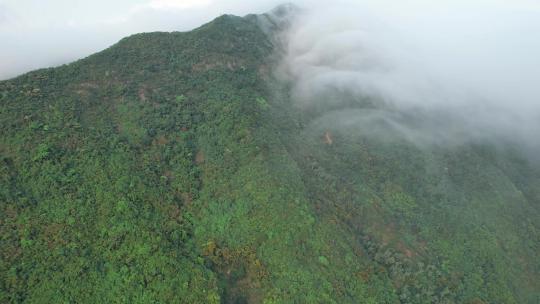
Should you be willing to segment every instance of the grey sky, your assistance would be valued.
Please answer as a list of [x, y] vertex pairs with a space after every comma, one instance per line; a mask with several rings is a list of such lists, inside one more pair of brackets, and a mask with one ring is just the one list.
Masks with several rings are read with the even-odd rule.
[[0, 0], [0, 40], [2, 44], [0, 51], [0, 79], [8, 78], [33, 69], [66, 63], [104, 49], [125, 36], [139, 32], [158, 31], [189, 30], [211, 20], [213, 18], [224, 13], [245, 14], [252, 12], [265, 12], [280, 1], [263, 1], [257, 4], [255, 1], [221, 0], [117, 0], [112, 1], [98, 0], [89, 1], [73, 0]]
[[[0, 0], [0, 40], [2, 44], [0, 51], [0, 79], [8, 78], [33, 69], [65, 63], [103, 49], [125, 36], [138, 32], [155, 31], [189, 30], [223, 13], [229, 13], [242, 15], [252, 12], [258, 13], [266, 11], [284, 1], [268, 0], [255, 1], [241, 0], [91, 0]], [[466, 11], [476, 7], [488, 7], [493, 11], [505, 12], [512, 11], [525, 12], [538, 15], [540, 6], [536, 0], [515, 0], [511, 1], [493, 0], [442, 0], [438, 1], [418, 0], [371, 0], [357, 1], [337, 0], [333, 1], [307, 0], [299, 0], [294, 2], [307, 7], [328, 7], [346, 3], [357, 8], [369, 8], [386, 18], [406, 21], [428, 19], [430, 15], [442, 16], [454, 14], [458, 11]], [[429, 34], [429, 28], [422, 28], [421, 34], [425, 31]], [[421, 25], [418, 21], [413, 21], [417, 25]]]

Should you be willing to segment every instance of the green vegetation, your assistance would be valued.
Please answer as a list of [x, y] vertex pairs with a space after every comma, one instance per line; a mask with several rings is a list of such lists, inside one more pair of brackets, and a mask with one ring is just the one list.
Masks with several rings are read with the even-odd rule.
[[382, 141], [358, 130], [341, 129], [319, 119], [339, 109], [302, 112], [290, 103], [287, 86], [273, 78], [273, 44], [252, 17], [223, 16], [189, 33], [152, 33], [135, 35], [102, 52], [66, 66], [36, 71], [0, 84], [0, 303], [472, 303], [540, 303], [540, 169], [514, 153], [502, 152], [490, 146], [471, 145], [454, 148], [421, 149], [404, 140]]

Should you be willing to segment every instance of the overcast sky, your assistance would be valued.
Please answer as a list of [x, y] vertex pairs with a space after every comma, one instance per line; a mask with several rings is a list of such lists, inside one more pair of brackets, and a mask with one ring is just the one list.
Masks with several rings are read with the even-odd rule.
[[86, 56], [109, 46], [125, 36], [139, 32], [158, 31], [188, 30], [198, 26], [224, 13], [231, 13], [243, 15], [249, 12], [262, 12], [270, 9], [279, 1], [259, 1], [213, 0], [78, 0], [0, 0], [0, 41], [2, 41], [0, 49], [0, 79], [8, 78], [33, 69], [61, 64]]
[[[262, 13], [284, 1], [266, 0], [104, 0], [0, 0], [0, 79], [5, 79], [33, 69], [66, 63], [106, 48], [126, 35], [140, 32], [155, 31], [189, 30], [223, 13], [243, 15], [251, 12]], [[538, 58], [539, 45], [540, 1], [536, 0], [379, 0], [352, 1], [342, 0], [327, 1], [312, 0], [293, 1], [304, 7], [323, 7], [334, 6], [340, 3], [354, 3], [353, 7], [358, 10], [364, 9], [369, 10], [399, 29], [418, 34], [410, 35], [409, 39], [428, 40], [447, 35], [446, 40], [436, 39], [442, 48], [451, 48], [457, 56], [469, 56], [471, 52], [483, 52], [486, 46], [500, 48], [502, 52], [521, 57], [505, 65], [499, 65], [491, 68], [516, 70], [535, 63], [530, 61]], [[469, 33], [480, 39], [487, 39], [486, 44], [479, 44], [465, 50], [465, 54], [459, 54], [459, 49], [451, 46], [461, 40], [471, 26], [476, 28]], [[500, 42], [500, 37], [509, 39], [507, 46]], [[441, 54], [428, 54], [434, 57]], [[498, 32], [505, 32], [498, 37]]]

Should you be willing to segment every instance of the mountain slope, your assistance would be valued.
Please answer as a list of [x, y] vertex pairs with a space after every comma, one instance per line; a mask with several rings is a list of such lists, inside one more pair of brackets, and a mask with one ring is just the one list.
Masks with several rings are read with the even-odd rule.
[[2, 302], [50, 303], [55, 302], [302, 303], [536, 303], [539, 296], [540, 170], [515, 153], [503, 152], [488, 145], [424, 149], [391, 134], [389, 140], [372, 136], [371, 132], [340, 127], [333, 122], [340, 111], [368, 111], [362, 106], [345, 102], [343, 107], [306, 112], [295, 107], [289, 96], [290, 84], [275, 78], [273, 71], [277, 66], [276, 41], [270, 36], [277, 27], [261, 27], [263, 17], [224, 16], [188, 33], [152, 33], [130, 36], [111, 48], [67, 66], [37, 71], [0, 83], [0, 152], [2, 164], [0, 168], [0, 298]]

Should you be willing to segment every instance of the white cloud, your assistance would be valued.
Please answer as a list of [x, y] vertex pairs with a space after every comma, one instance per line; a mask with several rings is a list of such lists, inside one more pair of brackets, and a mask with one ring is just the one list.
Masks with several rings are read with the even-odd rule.
[[[0, 0], [0, 39], [3, 43], [0, 49], [0, 79], [12, 76], [33, 69], [70, 61], [103, 49], [125, 36], [138, 32], [157, 31], [188, 30], [204, 23], [221, 14], [228, 13], [243, 15], [249, 13], [263, 13], [284, 0], [263, 0], [259, 1], [237, 0], [101, 0], [88, 1], [82, 0]], [[436, 30], [444, 30], [441, 25], [430, 29], [422, 24], [433, 25], [435, 20], [457, 12], [466, 12], [473, 7], [484, 7], [492, 11], [517, 11], [531, 14], [540, 11], [540, 3], [535, 0], [516, 0], [512, 1], [494, 0], [443, 0], [439, 1], [417, 0], [335, 0], [331, 2], [319, 0], [299, 0], [292, 1], [304, 6], [326, 8], [346, 4], [365, 11], [369, 8], [371, 14], [385, 20], [399, 20], [398, 29], [419, 27], [418, 34], [410, 35], [410, 39], [430, 39], [437, 36]], [[27, 54], [35, 53], [36, 48], [40, 50], [40, 56], [33, 56], [32, 65], [28, 64]], [[459, 37], [449, 37], [448, 42], [436, 40], [443, 44], [459, 43]], [[536, 49], [530, 46], [528, 41], [523, 47], [524, 54]], [[460, 26], [460, 20], [456, 20], [444, 22], [453, 26]], [[66, 53], [65, 49], [74, 49], [70, 56], [63, 57]], [[534, 29], [523, 29], [528, 32]], [[447, 31], [454, 34], [458, 31]], [[528, 59], [532, 56], [521, 56]]]
[[[492, 1], [480, 1], [473, 4], [459, 3], [418, 6], [421, 1], [415, 1], [416, 5], [388, 7], [380, 3], [367, 8], [363, 5], [347, 1], [343, 4], [316, 7], [299, 18], [289, 34], [289, 46], [285, 65], [296, 85], [293, 94], [297, 102], [307, 107], [340, 102], [335, 96], [344, 92], [354, 96], [368, 96], [382, 100], [391, 108], [383, 119], [399, 127], [401, 132], [407, 132], [411, 138], [438, 142], [505, 139], [540, 148], [536, 133], [540, 130], [540, 86], [536, 85], [540, 77], [540, 41], [535, 33], [540, 32], [540, 11], [530, 10], [528, 6]], [[416, 122], [422, 128], [416, 131], [403, 124], [396, 112], [413, 116], [425, 112], [424, 122]], [[371, 117], [354, 114], [337, 120], [362, 123], [370, 122]], [[378, 111], [378, 119], [383, 115]]]
[[155, 9], [183, 9], [198, 8], [202, 8], [206, 7], [213, 2], [210, 0], [153, 0], [146, 4], [146, 6]]

